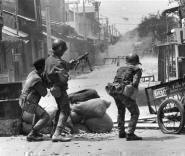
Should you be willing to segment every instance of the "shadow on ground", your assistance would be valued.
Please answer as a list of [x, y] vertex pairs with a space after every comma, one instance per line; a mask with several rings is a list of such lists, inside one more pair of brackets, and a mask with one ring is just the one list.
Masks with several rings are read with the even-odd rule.
[[176, 139], [179, 137], [175, 136], [166, 136], [162, 137], [143, 137], [143, 141], [162, 141], [169, 140]]
[[76, 141], [91, 141], [89, 142], [100, 141], [110, 140], [114, 140], [115, 139], [111, 136], [103, 137], [88, 137], [82, 136], [80, 137], [75, 137], [71, 140]]

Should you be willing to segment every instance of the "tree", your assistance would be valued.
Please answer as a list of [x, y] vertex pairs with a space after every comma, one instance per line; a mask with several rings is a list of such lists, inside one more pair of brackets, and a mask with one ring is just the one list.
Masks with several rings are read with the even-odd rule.
[[158, 13], [157, 15], [153, 14], [151, 14], [147, 17], [144, 17], [142, 21], [139, 25], [137, 29], [140, 37], [147, 37], [148, 35], [152, 35], [153, 38], [159, 41], [162, 41], [166, 39], [166, 36], [169, 31], [173, 28], [178, 26], [178, 23], [177, 23], [175, 18], [171, 16], [165, 16], [161, 15]]
[[178, 3], [180, 5], [184, 5], [185, 4], [185, 0], [169, 0], [170, 5], [172, 3]]

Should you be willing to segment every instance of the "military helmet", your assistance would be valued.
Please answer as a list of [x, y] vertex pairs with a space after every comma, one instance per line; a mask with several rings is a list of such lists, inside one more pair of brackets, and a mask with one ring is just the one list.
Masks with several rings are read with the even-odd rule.
[[140, 57], [136, 54], [131, 53], [131, 55], [130, 53], [127, 57], [126, 55], [126, 62], [134, 65], [141, 64], [139, 58]]
[[55, 39], [52, 45], [52, 48], [54, 51], [57, 50], [58, 47], [61, 46], [63, 50], [63, 51], [67, 50], [67, 47], [66, 42], [60, 39], [56, 39], [56, 41]]

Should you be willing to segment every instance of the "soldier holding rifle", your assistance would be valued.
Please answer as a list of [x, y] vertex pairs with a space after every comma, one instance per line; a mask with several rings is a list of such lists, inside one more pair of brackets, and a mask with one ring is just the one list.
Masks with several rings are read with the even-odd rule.
[[65, 141], [70, 141], [71, 139], [72, 138], [64, 137], [61, 134], [65, 126], [66, 122], [66, 121], [70, 114], [70, 110], [69, 101], [67, 93], [68, 85], [68, 81], [69, 77], [68, 72], [71, 68], [72, 69], [77, 66], [82, 59], [87, 58], [88, 53], [85, 54], [81, 56], [74, 60], [72, 60], [68, 62], [64, 60], [61, 58], [67, 49], [67, 45], [66, 44], [63, 40], [58, 39], [53, 42], [52, 47], [52, 54], [46, 59], [45, 68], [45, 74], [48, 84], [48, 88], [50, 88], [51, 93], [55, 98], [59, 109], [56, 115], [54, 125], [54, 133], [52, 136], [52, 140], [53, 142], [60, 141], [64, 142]]
[[55, 118], [54, 129], [54, 133], [52, 136], [52, 140], [53, 142], [60, 141], [64, 142], [69, 141], [72, 139], [61, 135], [61, 133], [65, 126], [67, 118], [68, 118], [70, 114], [70, 110], [69, 101], [67, 93], [68, 85], [68, 79], [69, 77], [68, 72], [69, 70], [74, 68], [78, 62], [78, 60], [72, 60], [68, 62], [64, 60], [61, 58], [67, 49], [67, 45], [66, 44], [63, 40], [58, 39], [53, 42], [52, 47], [52, 54], [46, 59], [45, 68], [45, 72], [46, 78], [48, 82], [48, 87], [55, 98], [59, 109], [57, 113]]

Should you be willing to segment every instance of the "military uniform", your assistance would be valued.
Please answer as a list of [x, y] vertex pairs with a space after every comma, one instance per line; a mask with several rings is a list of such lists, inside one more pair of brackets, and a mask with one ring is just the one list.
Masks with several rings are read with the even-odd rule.
[[[118, 110], [118, 123], [119, 133], [119, 137], [125, 137], [126, 133], [125, 132], [125, 109], [127, 108], [131, 114], [131, 118], [129, 123], [128, 126], [128, 134], [134, 134], [139, 115], [139, 110], [135, 100], [122, 94], [118, 94], [114, 96], [114, 97]], [[142, 75], [142, 69], [134, 65], [127, 64], [126, 66], [122, 67], [120, 67], [117, 71], [117, 73], [114, 79], [114, 83], [115, 82], [122, 84], [123, 86], [131, 84], [134, 88], [138, 89], [139, 82]]]
[[26, 111], [30, 113], [35, 114], [38, 116], [42, 116], [42, 115], [45, 111], [42, 107], [38, 105], [38, 104], [40, 100], [41, 96], [45, 96], [47, 94], [47, 90], [45, 86], [42, 82], [42, 80], [40, 76], [38, 74], [36, 70], [34, 70], [29, 74], [27, 78], [21, 94], [19, 101], [20, 106], [24, 112], [25, 111]]
[[[64, 127], [67, 119], [70, 114], [70, 109], [68, 95], [66, 89], [67, 91], [68, 85], [68, 71], [73, 68], [73, 65], [60, 58], [53, 53], [52, 55], [51, 55], [46, 59], [45, 70], [46, 77], [48, 81], [48, 87], [55, 90], [56, 88], [56, 92], [60, 92], [60, 94], [56, 96], [54, 95], [53, 95], [55, 98], [59, 109], [56, 115], [54, 126], [55, 128], [56, 126], [61, 129], [60, 132]], [[61, 113], [62, 117], [60, 119], [60, 115]]]
[[26, 80], [21, 94], [19, 100], [19, 104], [23, 111], [25, 111], [35, 115], [38, 119], [38, 121], [35, 120], [35, 122], [32, 128], [32, 129], [28, 135], [27, 138], [28, 141], [41, 141], [42, 139], [41, 135], [42, 136], [39, 132], [47, 123], [49, 119], [49, 114], [38, 104], [41, 98], [41, 96], [43, 96], [47, 95], [47, 89], [45, 83], [44, 84], [42, 73], [44, 69], [45, 60], [43, 59], [37, 59], [39, 60], [35, 61], [34, 65], [36, 69], [29, 73]]

